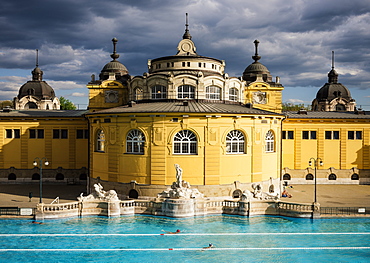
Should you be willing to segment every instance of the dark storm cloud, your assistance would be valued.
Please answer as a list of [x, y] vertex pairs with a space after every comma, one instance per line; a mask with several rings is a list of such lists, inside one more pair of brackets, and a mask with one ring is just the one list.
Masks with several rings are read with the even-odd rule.
[[[164, 0], [104, 0], [52, 0], [17, 0], [15, 1], [0, 1], [0, 69], [25, 69], [31, 71], [35, 65], [35, 49], [40, 49], [39, 63], [45, 78], [63, 83], [75, 82], [82, 87], [89, 81], [91, 74], [98, 74], [103, 66], [111, 60], [112, 46], [111, 38], [118, 37], [117, 52], [121, 55], [119, 60], [127, 67], [131, 75], [140, 75], [147, 70], [147, 60], [176, 54], [177, 43], [181, 40], [185, 27], [185, 12], [189, 13], [189, 26], [198, 54], [226, 60], [226, 71], [231, 76], [241, 76], [245, 68], [253, 61], [251, 57], [254, 53], [253, 39], [260, 39], [259, 53], [262, 57], [261, 62], [268, 67], [273, 76], [281, 76], [281, 82], [286, 86], [322, 86], [327, 80], [327, 74], [331, 67], [331, 51], [336, 50], [336, 68], [340, 75], [338, 79], [348, 87], [370, 88], [369, 74], [370, 70], [370, 34], [368, 29], [370, 22], [370, 5], [368, 1], [358, 0], [280, 0], [258, 1], [232, 0], [186, 0], [182, 1]], [[0, 82], [0, 91], [5, 89], [5, 82]]]

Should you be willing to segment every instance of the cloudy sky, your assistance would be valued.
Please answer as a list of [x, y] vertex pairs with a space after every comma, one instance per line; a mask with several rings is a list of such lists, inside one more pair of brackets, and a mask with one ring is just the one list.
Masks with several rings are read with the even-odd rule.
[[260, 40], [259, 53], [262, 57], [260, 61], [268, 68], [273, 76], [279, 76], [284, 87], [283, 102], [310, 104], [319, 88], [327, 82], [327, 74], [331, 68], [331, 51], [335, 50], [335, 68], [339, 74], [339, 81], [350, 89], [352, 96], [363, 109], [370, 110], [370, 0], [180, 0], [13, 0], [0, 2], [0, 100], [11, 99], [17, 95], [20, 86], [31, 79], [31, 72], [35, 66], [36, 49], [39, 49], [39, 66], [44, 72], [44, 79], [54, 88], [57, 95], [66, 97], [82, 108], [86, 107], [88, 92], [86, 85], [90, 80], [92, 74], [98, 75], [103, 66], [111, 60], [112, 46], [111, 38], [115, 37], [119, 40], [117, 47], [121, 62], [127, 67], [131, 75], [141, 75], [147, 71], [147, 60], [176, 54], [177, 43], [181, 40], [185, 27], [185, 13], [189, 13], [189, 28], [199, 55], [212, 57], [226, 61], [226, 72], [231, 76], [240, 77], [247, 66], [254, 61], [250, 58], [254, 53], [254, 39]]

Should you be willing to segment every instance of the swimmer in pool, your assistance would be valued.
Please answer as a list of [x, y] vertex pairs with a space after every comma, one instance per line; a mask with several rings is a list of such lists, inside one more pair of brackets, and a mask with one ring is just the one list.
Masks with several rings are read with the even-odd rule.
[[173, 232], [161, 230], [163, 231], [167, 234], [177, 234], [181, 232], [178, 228], [176, 231], [177, 232]]
[[210, 243], [208, 247], [203, 247], [203, 249], [209, 249], [214, 247], [212, 243]]

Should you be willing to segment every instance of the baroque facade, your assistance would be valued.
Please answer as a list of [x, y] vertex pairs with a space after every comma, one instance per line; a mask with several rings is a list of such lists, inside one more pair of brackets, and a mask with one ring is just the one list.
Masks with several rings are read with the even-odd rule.
[[[175, 181], [175, 164], [180, 165], [184, 172], [183, 179], [196, 187], [207, 196], [236, 196], [237, 190], [245, 190], [248, 184], [266, 181], [268, 186], [282, 180], [294, 183], [313, 183], [313, 178], [317, 173], [318, 183], [370, 183], [369, 167], [370, 151], [369, 114], [355, 108], [355, 103], [346, 87], [337, 83], [338, 75], [332, 67], [327, 84], [319, 90], [313, 105], [316, 111], [282, 112], [282, 86], [278, 77], [274, 80], [267, 67], [259, 62], [261, 58], [258, 53], [259, 41], [255, 41], [254, 62], [247, 66], [240, 77], [230, 77], [225, 71], [225, 61], [199, 55], [186, 24], [185, 32], [177, 47], [175, 55], [148, 60], [148, 71], [141, 76], [130, 76], [127, 68], [118, 60], [119, 56], [116, 50], [117, 39], [113, 39], [112, 60], [103, 67], [97, 80], [93, 75], [87, 86], [89, 93], [89, 107], [87, 111], [64, 111], [47, 108], [40, 110], [17, 108], [0, 112], [1, 127], [0, 176], [1, 182], [34, 182], [39, 180], [38, 171], [32, 164], [35, 157], [46, 157], [50, 163], [50, 167], [44, 167], [44, 181], [59, 182], [104, 182], [119, 193], [130, 197], [153, 196], [165, 189]], [[319, 160], [323, 161], [323, 166], [317, 166]], [[24, 85], [19, 90], [23, 95]], [[310, 159], [315, 165], [309, 166]]]

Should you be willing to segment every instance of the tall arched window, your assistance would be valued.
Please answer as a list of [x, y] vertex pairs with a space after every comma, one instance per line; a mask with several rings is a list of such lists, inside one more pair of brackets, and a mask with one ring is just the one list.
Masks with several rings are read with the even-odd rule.
[[166, 99], [167, 97], [167, 90], [165, 86], [160, 85], [156, 85], [151, 88], [152, 95], [152, 99]]
[[232, 101], [238, 101], [238, 90], [235, 88], [230, 88], [229, 91], [229, 100]]
[[213, 100], [220, 100], [221, 98], [221, 88], [220, 88], [216, 86], [209, 86], [207, 87], [206, 88], [206, 99]]
[[143, 133], [139, 130], [135, 129], [129, 132], [126, 139], [126, 152], [129, 153], [136, 153], [143, 154], [144, 152], [145, 137]]
[[226, 152], [230, 154], [241, 154], [245, 153], [245, 141], [244, 136], [242, 132], [237, 130], [233, 130], [229, 132], [226, 137]]
[[98, 130], [96, 137], [96, 151], [103, 152], [104, 152], [105, 144], [105, 135], [103, 130]]
[[265, 140], [265, 151], [268, 152], [274, 152], [275, 148], [274, 150], [274, 133], [270, 130], [266, 133]]
[[136, 88], [135, 91], [135, 100], [142, 100], [143, 98], [143, 90], [139, 88]]
[[174, 136], [174, 146], [173, 150], [174, 154], [197, 154], [197, 138], [195, 134], [191, 131], [187, 130], [183, 130], [179, 132]]
[[183, 85], [178, 87], [178, 93], [177, 98], [180, 99], [194, 99], [195, 97], [195, 87], [193, 86], [187, 85]]

